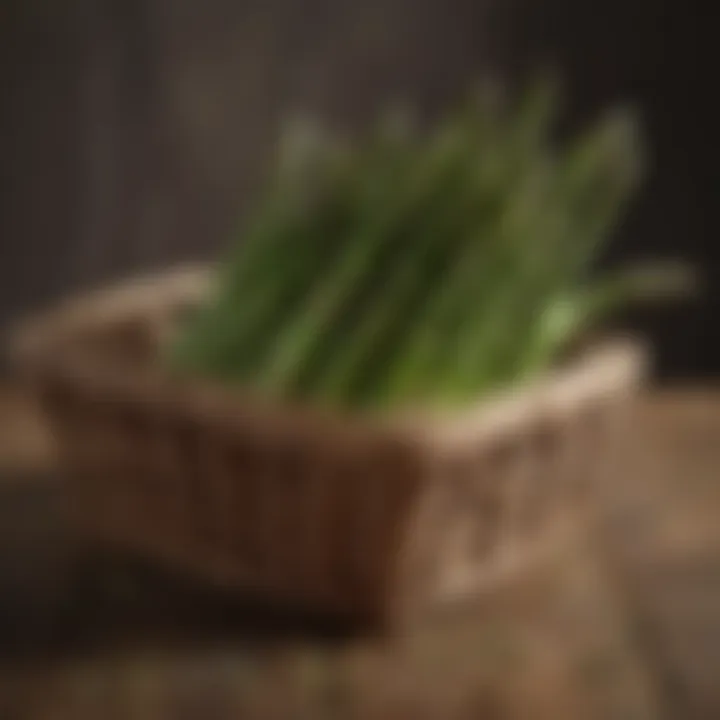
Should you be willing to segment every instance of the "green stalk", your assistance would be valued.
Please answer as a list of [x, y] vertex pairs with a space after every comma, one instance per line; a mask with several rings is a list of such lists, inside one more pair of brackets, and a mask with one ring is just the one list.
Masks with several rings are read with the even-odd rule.
[[344, 203], [334, 204], [323, 212], [318, 212], [315, 218], [304, 227], [297, 227], [293, 235], [293, 244], [284, 246], [282, 256], [276, 262], [287, 261], [290, 267], [282, 276], [282, 282], [269, 275], [265, 287], [242, 289], [233, 296], [229, 295], [210, 309], [209, 317], [202, 320], [201, 335], [193, 336], [192, 341], [201, 346], [203, 365], [226, 378], [238, 381], [252, 376], [258, 364], [262, 363], [275, 331], [283, 322], [296, 303], [308, 294], [316, 276], [322, 272], [342, 250], [342, 232], [348, 221], [348, 209]]
[[525, 347], [531, 347], [542, 310], [558, 296], [567, 296], [584, 282], [588, 270], [596, 258], [599, 249], [606, 243], [611, 231], [621, 216], [638, 182], [640, 167], [636, 130], [632, 117], [623, 112], [612, 115], [582, 143], [574, 163], [571, 155], [567, 173], [560, 177], [560, 189], [569, 217], [569, 233], [560, 235], [547, 254], [555, 260], [528, 279], [523, 292], [518, 294], [512, 325], [516, 333], [512, 342], [506, 341], [505, 360], [500, 356], [497, 362], [506, 366], [514, 372], [510, 377], [523, 371]]
[[270, 295], [275, 290], [267, 285], [282, 286], [292, 266], [281, 261], [287, 254], [286, 248], [312, 222], [320, 209], [319, 197], [327, 194], [327, 188], [338, 175], [346, 174], [350, 160], [340, 149], [315, 137], [312, 142], [308, 140], [308, 133], [291, 126], [284, 136], [278, 159], [278, 166], [260, 210], [256, 213], [235, 254], [222, 266], [213, 284], [215, 291], [169, 351], [169, 361], [176, 366], [186, 368], [218, 365], [210, 359], [223, 354], [222, 342], [228, 334], [242, 336], [243, 319], [256, 302], [265, 302], [258, 294]]
[[331, 364], [323, 373], [321, 380], [312, 392], [335, 402], [358, 402], [371, 400], [373, 378], [377, 379], [378, 367], [386, 363], [413, 312], [443, 279], [449, 263], [466, 233], [470, 218], [483, 194], [477, 164], [477, 156], [494, 138], [490, 112], [480, 112], [474, 105], [462, 123], [465, 142], [459, 145], [455, 162], [447, 164], [447, 181], [439, 181], [436, 196], [423, 207], [416, 220], [405, 232], [407, 251], [386, 269], [384, 280], [368, 300], [360, 318], [351, 329], [345, 342], [339, 345]]
[[548, 295], [571, 284], [593, 256], [594, 252], [619, 213], [635, 178], [632, 171], [635, 167], [634, 146], [630, 142], [634, 130], [626, 115], [616, 115], [603, 122], [597, 130], [584, 136], [563, 165], [559, 167], [545, 209], [539, 207], [534, 224], [518, 231], [518, 236], [537, 243], [535, 248], [519, 246], [515, 269], [497, 292], [486, 322], [479, 325], [478, 332], [461, 331], [460, 335], [465, 339], [458, 355], [460, 366], [452, 377], [453, 395], [461, 397], [474, 390], [487, 388], [494, 383], [513, 377], [532, 329]]
[[436, 190], [436, 184], [453, 160], [453, 151], [458, 148], [460, 136], [457, 128], [453, 128], [429, 152], [418, 157], [404, 151], [389, 157], [387, 166], [380, 168], [361, 214], [366, 220], [348, 242], [347, 250], [332, 267], [292, 322], [280, 334], [275, 345], [273, 356], [258, 381], [265, 390], [281, 391], [294, 386], [305, 362], [312, 357], [316, 349], [323, 341], [323, 335], [341, 322], [348, 308], [352, 306], [374, 268], [380, 267], [394, 249], [389, 241], [431, 198]]
[[544, 370], [573, 339], [583, 332], [625, 307], [640, 304], [655, 304], [692, 295], [697, 288], [697, 278], [690, 268], [680, 263], [659, 262], [655, 264], [624, 270], [608, 278], [601, 279], [588, 288], [583, 288], [564, 296], [560, 295], [545, 308], [524, 356], [522, 366], [518, 373], [519, 378], [524, 379]]
[[262, 337], [275, 325], [277, 316], [287, 313], [288, 304], [296, 301], [307, 291], [313, 276], [340, 250], [334, 234], [348, 221], [348, 197], [329, 200], [301, 219], [282, 237], [270, 238], [268, 244], [276, 246], [275, 259], [276, 266], [271, 274], [264, 270], [261, 256], [255, 264], [255, 277], [238, 286], [232, 283], [220, 288], [220, 292], [200, 313], [173, 349], [173, 357], [178, 365], [202, 366], [229, 377], [240, 378], [262, 346]]
[[375, 355], [383, 350], [402, 328], [408, 317], [426, 294], [431, 292], [445, 269], [449, 258], [457, 243], [457, 234], [452, 226], [465, 225], [462, 210], [467, 208], [467, 203], [452, 202], [462, 190], [454, 184], [444, 187], [446, 197], [437, 198], [437, 213], [419, 226], [415, 235], [413, 252], [392, 266], [392, 274], [371, 297], [346, 342], [338, 348], [336, 355], [315, 392], [322, 397], [338, 401], [347, 400], [359, 375], [363, 374]]
[[[289, 123], [284, 129], [279, 142], [274, 174], [271, 180], [261, 207], [252, 220], [250, 227], [243, 233], [237, 251], [230, 256], [218, 281], [218, 287], [232, 292], [257, 279], [258, 271], [263, 262], [270, 263], [276, 260], [278, 251], [291, 235], [298, 222], [307, 217], [317, 206], [318, 197], [327, 194], [328, 184], [338, 172], [342, 173], [352, 161], [346, 150], [320, 128], [304, 121], [296, 120]], [[262, 269], [271, 270], [272, 264]]]
[[[541, 150], [552, 119], [552, 88], [541, 84], [526, 99], [515, 121], [505, 131], [495, 135], [477, 160], [479, 164], [478, 185], [478, 206], [466, 238], [450, 272], [434, 296], [430, 297], [423, 311], [419, 313], [406, 349], [389, 371], [384, 392], [385, 402], [408, 399], [415, 393], [433, 391], [443, 372], [442, 365], [453, 359], [452, 345], [454, 338], [453, 326], [459, 313], [467, 312], [468, 304], [477, 301], [478, 290], [482, 293], [495, 283], [499, 267], [509, 252], [503, 241], [503, 234], [493, 230], [499, 214], [504, 214], [506, 224], [527, 215], [528, 187], [532, 190], [530, 198], [536, 196], [539, 178], [532, 166]], [[523, 186], [517, 195], [507, 195], [518, 182]], [[532, 175], [530, 183], [526, 182], [529, 171]]]

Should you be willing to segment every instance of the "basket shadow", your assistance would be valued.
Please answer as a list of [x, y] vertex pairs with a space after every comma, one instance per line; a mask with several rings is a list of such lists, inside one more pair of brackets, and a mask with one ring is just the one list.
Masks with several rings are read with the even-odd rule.
[[342, 618], [279, 604], [270, 604], [248, 594], [206, 588], [179, 574], [162, 570], [138, 558], [98, 552], [79, 561], [72, 553], [67, 531], [63, 526], [59, 485], [53, 478], [0, 478], [0, 662], [18, 658], [46, 658], [103, 650], [120, 646], [165, 648], [236, 643], [268, 645], [305, 640], [336, 645], [373, 630]]

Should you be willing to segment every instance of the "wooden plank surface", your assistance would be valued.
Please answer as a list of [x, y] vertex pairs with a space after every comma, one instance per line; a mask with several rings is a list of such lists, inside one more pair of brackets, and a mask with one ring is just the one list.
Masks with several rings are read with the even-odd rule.
[[706, 388], [663, 393], [647, 400], [639, 407], [636, 416], [637, 447], [631, 462], [612, 488], [605, 537], [627, 604], [631, 606], [640, 641], [645, 647], [645, 656], [663, 682], [668, 716], [683, 718], [720, 718], [720, 507], [720, 392]]
[[570, 549], [544, 572], [391, 642], [349, 641], [326, 624], [235, 599], [221, 598], [147, 568], [114, 568], [99, 594], [95, 584], [92, 596], [71, 574], [69, 547], [62, 522], [60, 485], [53, 479], [50, 445], [18, 391], [3, 392], [0, 410], [0, 524], [0, 717], [97, 717], [112, 706], [116, 717], [177, 717], [172, 707], [195, 708], [189, 717], [334, 717], [641, 718], [720, 717], [719, 667], [720, 625], [720, 393], [701, 389], [660, 393], [641, 400], [634, 413], [629, 456], [612, 484], [604, 488], [603, 542]]

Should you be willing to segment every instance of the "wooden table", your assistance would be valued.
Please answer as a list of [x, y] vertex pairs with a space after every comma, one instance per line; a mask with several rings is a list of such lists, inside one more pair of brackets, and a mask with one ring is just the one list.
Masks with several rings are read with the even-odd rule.
[[700, 390], [659, 393], [641, 400], [634, 411], [632, 453], [622, 471], [604, 491], [603, 533], [597, 541], [569, 549], [543, 572], [393, 641], [349, 639], [326, 624], [207, 594], [181, 581], [143, 568], [111, 579], [105, 593], [91, 596], [71, 580], [59, 510], [61, 495], [53, 473], [52, 453], [25, 399], [10, 391], [0, 394], [0, 673], [0, 718], [233, 718], [237, 717], [470, 718], [593, 718], [720, 717], [720, 590], [720, 393]]

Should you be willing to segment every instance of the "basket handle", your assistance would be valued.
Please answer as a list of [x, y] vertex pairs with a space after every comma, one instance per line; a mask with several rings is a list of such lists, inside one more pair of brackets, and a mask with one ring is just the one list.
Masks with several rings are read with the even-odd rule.
[[210, 265], [193, 265], [179, 266], [159, 274], [150, 274], [122, 281], [105, 288], [88, 291], [63, 302], [55, 309], [21, 321], [11, 329], [8, 344], [11, 362], [19, 365], [38, 355], [55, 339], [89, 327], [96, 327], [128, 320], [137, 320], [148, 326], [164, 327], [168, 320], [179, 307], [198, 302], [206, 295], [214, 267]]

